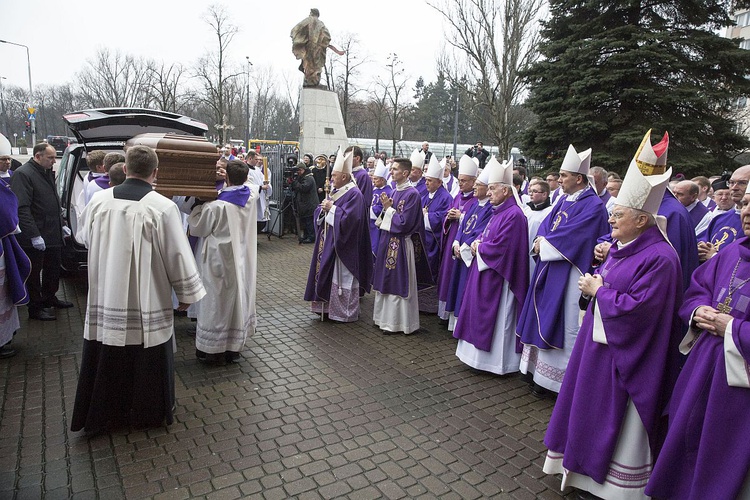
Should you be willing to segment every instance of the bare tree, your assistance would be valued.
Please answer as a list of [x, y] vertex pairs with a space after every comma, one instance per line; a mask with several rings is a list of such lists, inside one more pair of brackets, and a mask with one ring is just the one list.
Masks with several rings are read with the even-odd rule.
[[[227, 123], [231, 122], [233, 108], [229, 106], [231, 99], [229, 93], [230, 87], [229, 83], [243, 74], [242, 71], [231, 71], [228, 56], [228, 48], [240, 28], [231, 23], [229, 14], [223, 5], [211, 5], [208, 9], [205, 20], [210, 27], [217, 43], [214, 51], [208, 52], [200, 58], [194, 70], [194, 74], [200, 83], [200, 88], [197, 98], [212, 111], [215, 124], [219, 125], [223, 124], [226, 116]], [[227, 128], [221, 128], [222, 143], [226, 143], [227, 137]], [[242, 87], [240, 82], [232, 88]]]
[[400, 127], [403, 126], [403, 119], [409, 110], [409, 106], [405, 101], [405, 94], [407, 91], [407, 81], [402, 64], [396, 53], [391, 53], [388, 57], [389, 62], [386, 66], [388, 69], [388, 79], [384, 80], [379, 77], [376, 80], [376, 94], [382, 96], [374, 100], [380, 104], [382, 101], [390, 133], [390, 137], [392, 141], [392, 154], [395, 154], [396, 148], [396, 144], [400, 138]]
[[151, 74], [146, 60], [129, 55], [123, 55], [120, 51], [112, 52], [106, 48], [102, 48], [97, 53], [93, 60], [88, 60], [86, 66], [76, 76], [79, 94], [84, 106], [93, 107], [147, 107], [151, 100], [149, 91]]
[[368, 58], [360, 54], [360, 41], [354, 33], [344, 33], [339, 44], [344, 53], [341, 57], [332, 52], [326, 71], [326, 76], [329, 80], [329, 88], [337, 92], [346, 130], [349, 130], [350, 116], [350, 103], [360, 93], [364, 91], [364, 87], [357, 84], [357, 78], [360, 72], [360, 67], [368, 63]]
[[452, 51], [443, 55], [438, 62], [439, 69], [446, 75], [453, 85], [459, 85], [464, 77], [467, 83], [466, 90], [471, 94], [476, 105], [485, 112], [475, 114], [494, 135], [502, 156], [509, 154], [518, 126], [513, 122], [517, 114], [512, 113], [513, 107], [519, 104], [524, 94], [522, 71], [536, 59], [539, 36], [536, 24], [543, 0], [443, 0], [438, 3], [427, 3], [442, 15], [448, 27], [446, 41]]
[[167, 65], [165, 62], [157, 63], [153, 62], [148, 66], [151, 73], [150, 86], [150, 91], [153, 101], [154, 106], [163, 111], [168, 111], [176, 113], [182, 111], [188, 98], [188, 94], [184, 88], [184, 83], [181, 81], [185, 73], [185, 68], [179, 63]]

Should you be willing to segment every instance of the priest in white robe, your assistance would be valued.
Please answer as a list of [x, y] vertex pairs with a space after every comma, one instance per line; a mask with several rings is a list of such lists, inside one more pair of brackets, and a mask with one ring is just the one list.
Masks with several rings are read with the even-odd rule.
[[195, 207], [188, 219], [190, 235], [201, 238], [198, 265], [200, 273], [207, 295], [201, 301], [198, 310], [196, 330], [196, 355], [201, 361], [221, 363], [237, 360], [248, 336], [254, 334], [256, 322], [257, 232], [247, 229], [256, 227], [257, 202], [259, 195], [257, 185], [247, 185], [249, 167], [240, 160], [233, 160], [227, 163], [225, 187], [219, 192], [218, 199]]
[[153, 149], [138, 144], [127, 149], [125, 170], [128, 177], [122, 185], [96, 193], [82, 215], [82, 241], [88, 248], [88, 274], [89, 286], [81, 367], [71, 425], [73, 432], [83, 429], [88, 433], [96, 433], [123, 426], [152, 427], [173, 423], [174, 389], [174, 364], [173, 313], [171, 295], [173, 288], [183, 310], [206, 294], [181, 223], [179, 211], [174, 202], [151, 189], [157, 174], [158, 159]]

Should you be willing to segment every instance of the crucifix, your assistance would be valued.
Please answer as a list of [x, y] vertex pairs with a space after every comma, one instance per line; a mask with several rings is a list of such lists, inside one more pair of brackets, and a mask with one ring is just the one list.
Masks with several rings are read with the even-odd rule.
[[222, 145], [227, 143], [227, 136], [226, 138], [227, 131], [236, 128], [232, 125], [227, 123], [227, 117], [225, 113], [222, 118], [222, 124], [215, 124], [215, 128], [222, 131]]

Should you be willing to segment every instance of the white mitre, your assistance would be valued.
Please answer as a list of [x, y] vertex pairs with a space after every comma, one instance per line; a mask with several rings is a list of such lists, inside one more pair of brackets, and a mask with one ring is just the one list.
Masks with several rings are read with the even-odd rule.
[[592, 150], [590, 148], [578, 154], [573, 146], [570, 144], [559, 170], [563, 170], [574, 173], [579, 173], [585, 176], [589, 176]]
[[350, 175], [352, 174], [353, 154], [353, 150], [346, 153], [337, 155], [332, 171], [335, 172], [342, 172]]
[[437, 160], [435, 154], [431, 155], [429, 164], [427, 169], [425, 173], [425, 177], [429, 177], [440, 180], [443, 178], [443, 173], [444, 169], [440, 165], [439, 161]]
[[467, 175], [472, 177], [476, 177], [478, 172], [478, 161], [474, 162], [472, 158], [467, 155], [463, 155], [459, 161], [459, 175]]
[[374, 170], [373, 176], [376, 177], [387, 178], [387, 175], [388, 169], [381, 159], [378, 159]]
[[660, 142], [652, 147], [650, 137], [651, 130], [649, 130], [644, 137], [640, 146], [630, 164], [623, 180], [616, 204], [657, 215], [665, 191], [672, 173], [671, 168], [666, 169], [669, 140], [668, 132]]
[[413, 168], [423, 168], [425, 161], [425, 155], [421, 150], [415, 149], [410, 156], [410, 160]]
[[11, 154], [11, 144], [7, 138], [2, 134], [0, 134], [0, 156], [10, 156]]
[[491, 159], [486, 166], [491, 168], [488, 180], [488, 184], [503, 183], [512, 187], [513, 185], [513, 161], [506, 161], [501, 164], [493, 155]]

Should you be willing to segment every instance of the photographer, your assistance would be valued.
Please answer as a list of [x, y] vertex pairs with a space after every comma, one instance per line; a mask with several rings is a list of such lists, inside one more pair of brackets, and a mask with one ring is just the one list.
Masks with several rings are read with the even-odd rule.
[[300, 244], [305, 243], [314, 243], [315, 239], [315, 235], [313, 221], [314, 212], [319, 202], [315, 180], [309, 168], [304, 162], [297, 163], [297, 176], [291, 184], [291, 188], [295, 194], [298, 210], [298, 215], [304, 230], [304, 238], [298, 234]]
[[479, 161], [479, 168], [482, 169], [484, 168], [486, 161], [489, 156], [489, 153], [483, 149], [483, 143], [479, 140], [474, 147], [468, 149], [465, 153], [467, 155], [470, 157], [475, 158]]

